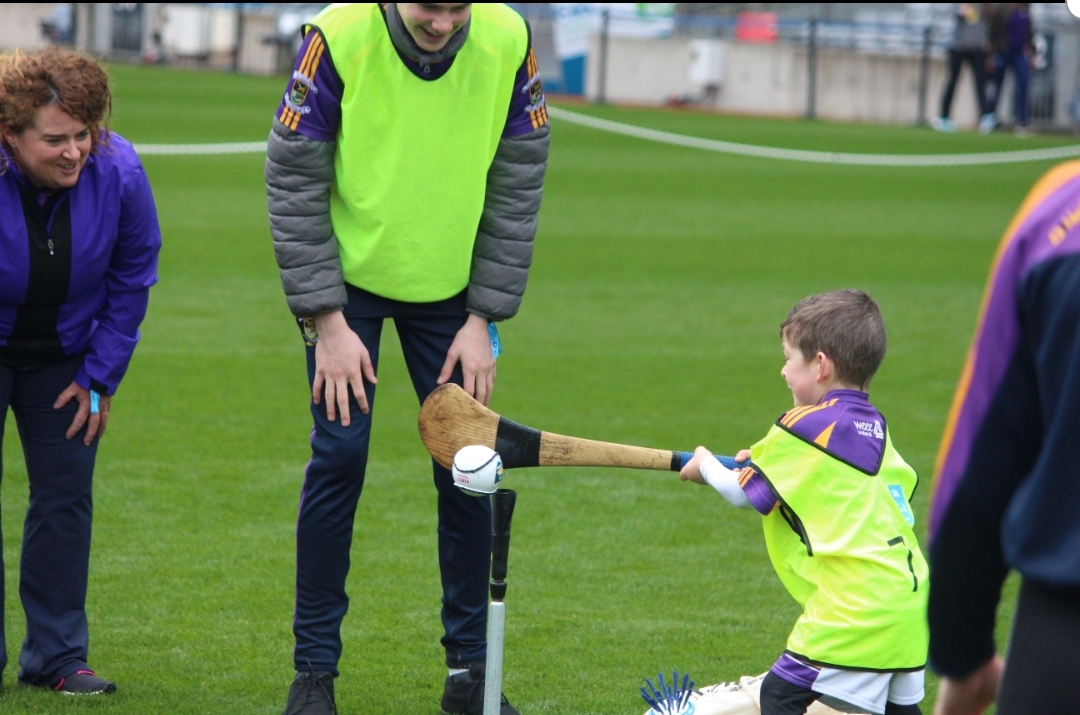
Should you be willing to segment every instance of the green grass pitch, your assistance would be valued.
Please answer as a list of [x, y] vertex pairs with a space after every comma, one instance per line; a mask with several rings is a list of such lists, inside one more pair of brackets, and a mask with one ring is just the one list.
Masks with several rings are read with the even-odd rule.
[[[505, 349], [492, 408], [522, 423], [560, 433], [664, 448], [689, 449], [700, 443], [725, 454], [752, 444], [791, 402], [782, 380], [778, 326], [792, 304], [809, 293], [842, 287], [866, 288], [881, 303], [889, 332], [889, 354], [871, 389], [901, 451], [923, 477], [913, 508], [923, 524], [934, 457], [995, 246], [1025, 193], [1050, 163], [960, 168], [835, 167], [734, 157], [614, 136], [556, 121], [533, 270], [521, 315], [501, 327]], [[19, 548], [28, 483], [13, 418], [4, 433], [2, 500], [9, 666], [3, 676], [0, 713], [279, 714], [290, 679], [294, 523], [310, 424], [302, 346], [282, 297], [267, 227], [261, 156], [145, 157], [165, 232], [159, 279], [129, 373], [118, 395], [98, 459], [90, 590], [91, 664], [120, 685], [115, 697], [78, 702], [14, 686], [24, 622], [17, 592]], [[779, 654], [798, 611], [770, 569], [756, 516], [730, 508], [716, 494], [663, 473], [553, 468], [510, 473], [505, 484], [519, 492], [510, 554], [505, 683], [509, 698], [526, 714], [636, 714], [645, 711], [637, 690], [645, 677], [677, 668], [704, 684], [763, 672]], [[341, 713], [436, 714], [443, 681], [434, 488], [415, 424], [418, 408], [392, 330], [387, 326], [368, 479], [358, 512], [338, 696]], [[135, 142], [255, 141], [265, 137], [286, 81], [114, 65], [114, 129]], [[794, 148], [903, 153], [1009, 150], [1066, 143], [1069, 139], [937, 134], [909, 128], [725, 117], [687, 112], [573, 107], [620, 121], [691, 135]], [[936, 683], [930, 677], [924, 709], [929, 712]]]

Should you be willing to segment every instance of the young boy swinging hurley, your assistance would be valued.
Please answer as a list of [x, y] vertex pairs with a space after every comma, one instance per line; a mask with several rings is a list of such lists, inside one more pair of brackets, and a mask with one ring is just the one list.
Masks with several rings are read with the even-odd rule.
[[879, 307], [865, 292], [845, 290], [811, 296], [794, 305], [780, 329], [786, 363], [781, 372], [794, 396], [794, 408], [783, 414], [762, 441], [738, 454], [739, 461], [751, 460], [740, 472], [726, 469], [702, 446], [680, 474], [680, 479], [711, 485], [735, 506], [760, 512], [771, 562], [784, 585], [803, 610], [788, 639], [786, 650], [770, 669], [761, 688], [761, 715], [801, 715], [816, 699], [843, 710], [846, 704], [884, 715], [916, 715], [920, 712], [928, 637], [925, 613], [928, 569], [912, 529], [914, 522], [909, 505], [918, 477], [894, 449], [884, 418], [868, 400], [867, 387], [885, 355], [886, 337]]

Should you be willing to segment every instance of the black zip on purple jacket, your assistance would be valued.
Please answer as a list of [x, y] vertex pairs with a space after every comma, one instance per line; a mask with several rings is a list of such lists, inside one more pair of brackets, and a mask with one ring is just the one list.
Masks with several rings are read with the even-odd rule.
[[116, 134], [111, 134], [108, 145], [103, 144], [89, 157], [74, 187], [44, 196], [21, 172], [12, 157], [0, 147], [0, 363], [18, 369], [42, 367], [82, 354], [86, 357], [74, 380], [83, 388], [113, 395], [123, 376], [139, 338], [139, 326], [147, 310], [149, 289], [157, 280], [157, 261], [162, 239], [148, 178], [131, 144]]

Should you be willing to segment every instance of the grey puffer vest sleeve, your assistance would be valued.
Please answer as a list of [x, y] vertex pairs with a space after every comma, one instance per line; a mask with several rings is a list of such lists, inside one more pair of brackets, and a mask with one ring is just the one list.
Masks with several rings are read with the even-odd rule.
[[489, 320], [503, 320], [513, 317], [518, 311], [525, 289], [531, 261], [549, 149], [549, 127], [546, 125], [526, 134], [501, 140], [488, 173], [485, 200], [474, 247], [467, 297], [467, 310]]
[[288, 306], [295, 316], [306, 317], [341, 309], [348, 303], [337, 242], [330, 221], [330, 188], [334, 178], [334, 158], [336, 143], [308, 138], [286, 127], [275, 118], [268, 143], [265, 173], [270, 225], [275, 253]]
[[[265, 174], [272, 239], [288, 306], [294, 315], [306, 317], [344, 308], [347, 298], [337, 242], [330, 223], [329, 198], [334, 176], [335, 143], [310, 139], [282, 125], [276, 118], [269, 138]], [[520, 306], [530, 268], [549, 145], [549, 128], [545, 126], [527, 134], [501, 140], [488, 173], [485, 201], [474, 247], [467, 299], [467, 310], [490, 320], [503, 320], [515, 316]]]

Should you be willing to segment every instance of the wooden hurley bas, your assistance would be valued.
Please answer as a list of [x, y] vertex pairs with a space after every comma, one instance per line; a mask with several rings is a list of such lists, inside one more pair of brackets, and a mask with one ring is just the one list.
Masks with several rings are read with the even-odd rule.
[[500, 454], [505, 469], [542, 466], [595, 466], [678, 471], [691, 454], [597, 441], [544, 432], [508, 420], [480, 404], [456, 384], [445, 384], [435, 389], [424, 402], [418, 420], [419, 433], [427, 450], [444, 467], [451, 468], [456, 452], [463, 447], [475, 444], [487, 446]]

